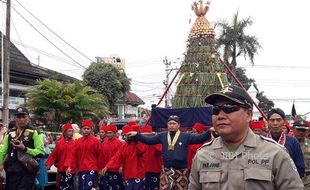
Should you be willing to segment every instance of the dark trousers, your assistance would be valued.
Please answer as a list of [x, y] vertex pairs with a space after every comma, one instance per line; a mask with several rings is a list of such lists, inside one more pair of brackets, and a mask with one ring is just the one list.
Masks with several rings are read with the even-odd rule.
[[8, 190], [33, 190], [36, 174], [32, 174], [28, 173], [26, 174], [7, 174], [6, 177], [6, 182], [5, 189]]

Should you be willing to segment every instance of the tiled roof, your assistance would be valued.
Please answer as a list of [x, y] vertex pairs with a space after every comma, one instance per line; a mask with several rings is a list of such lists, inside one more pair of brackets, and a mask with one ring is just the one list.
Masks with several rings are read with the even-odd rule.
[[[10, 50], [10, 82], [19, 84], [28, 85], [35, 85], [37, 79], [44, 79], [52, 77], [59, 80], [64, 81], [68, 81], [72, 82], [76, 80], [78, 80], [74, 78], [55, 71], [45, 68], [31, 64], [29, 60], [24, 55], [13, 43], [11, 43]], [[0, 37], [0, 45], [1, 43], [2, 39]], [[0, 51], [2, 51], [2, 47], [0, 46]], [[0, 69], [2, 66], [2, 64], [0, 64]], [[1, 56], [0, 54], [0, 58], [1, 60]], [[1, 36], [1, 31], [0, 34]], [[1, 72], [0, 75], [2, 74]]]
[[126, 94], [126, 102], [130, 104], [139, 105], [145, 104], [145, 102], [134, 93], [127, 91]]

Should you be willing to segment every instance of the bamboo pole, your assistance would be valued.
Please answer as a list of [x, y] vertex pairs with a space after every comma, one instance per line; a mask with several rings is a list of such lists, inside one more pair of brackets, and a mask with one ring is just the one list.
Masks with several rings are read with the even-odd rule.
[[[235, 75], [232, 71], [224, 62], [221, 58], [219, 58], [221, 62], [225, 67], [226, 69], [233, 78], [236, 83], [248, 94], [246, 90], [242, 84]], [[268, 120], [265, 114], [257, 104], [253, 101], [252, 97], [250, 97], [252, 102], [258, 110], [262, 116], [265, 120]]]
[[[160, 99], [157, 104], [157, 106], [160, 105], [163, 99], [167, 93], [174, 81], [178, 75], [180, 71], [182, 66], [177, 70], [177, 71], [173, 78], [167, 87], [165, 91], [162, 95]], [[145, 125], [145, 126], [148, 125], [151, 119], [151, 116], [150, 116], [147, 121]]]

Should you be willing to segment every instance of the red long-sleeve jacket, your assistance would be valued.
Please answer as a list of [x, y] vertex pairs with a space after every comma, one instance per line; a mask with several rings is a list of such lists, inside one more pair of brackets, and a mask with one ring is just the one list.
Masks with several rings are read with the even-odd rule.
[[155, 145], [151, 145], [147, 146], [147, 150], [145, 154], [144, 155], [145, 168], [145, 172], [160, 173], [163, 164], [162, 157], [162, 146], [161, 144], [157, 144]]
[[[77, 171], [79, 172], [88, 171], [95, 170], [93, 171], [98, 171], [98, 158], [100, 149], [99, 148], [100, 142], [95, 136], [91, 135], [87, 137], [82, 137], [76, 140], [75, 142], [75, 146], [74, 157], [76, 159], [77, 167]], [[74, 159], [72, 159], [73, 163]]]
[[140, 142], [133, 142], [127, 143], [126, 141], [126, 143], [122, 145], [120, 149], [117, 152], [111, 159], [106, 166], [108, 170], [109, 171], [113, 171], [118, 170], [122, 165], [123, 169], [123, 177], [125, 180], [132, 179], [140, 178], [140, 179], [145, 177], [145, 170], [143, 160], [143, 155], [146, 151], [146, 145]]
[[[98, 161], [98, 166], [99, 170], [103, 169], [111, 158], [113, 157], [120, 148], [122, 145], [124, 143], [117, 138], [115, 137], [111, 139], [106, 139], [104, 142], [100, 143], [100, 149]], [[111, 171], [114, 172], [118, 172], [118, 170], [114, 170], [116, 171]]]
[[191, 169], [192, 161], [192, 160], [194, 157], [197, 151], [203, 144], [192, 144], [188, 146], [188, 168]]
[[65, 138], [62, 138], [58, 140], [55, 147], [52, 152], [49, 156], [45, 164], [47, 167], [51, 167], [55, 162], [56, 160], [58, 163], [57, 168], [58, 172], [64, 172], [70, 165], [71, 167], [71, 172], [74, 174], [75, 172], [76, 174], [76, 164], [77, 163], [73, 162], [72, 167], [70, 161], [71, 161], [73, 157], [75, 144], [75, 140], [71, 139], [72, 140], [65, 140]]

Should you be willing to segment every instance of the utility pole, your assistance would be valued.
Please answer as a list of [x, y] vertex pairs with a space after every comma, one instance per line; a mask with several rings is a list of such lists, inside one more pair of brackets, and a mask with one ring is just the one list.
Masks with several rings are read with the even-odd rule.
[[7, 128], [9, 121], [9, 86], [10, 80], [9, 76], [10, 66], [10, 27], [11, 7], [11, 0], [7, 0], [6, 15], [6, 35], [4, 39], [4, 59], [3, 70], [3, 98], [2, 117], [4, 126], [6, 126]]
[[[164, 80], [164, 84], [166, 88], [167, 89], [169, 82], [169, 74], [171, 73], [171, 69], [169, 69], [170, 64], [171, 66], [171, 61], [168, 61], [167, 57], [165, 57], [165, 60], [164, 58], [163, 62], [166, 67], [165, 72], [166, 70], [166, 80]], [[168, 108], [169, 104], [169, 97], [168, 93], [166, 93], [165, 98], [165, 108]]]

